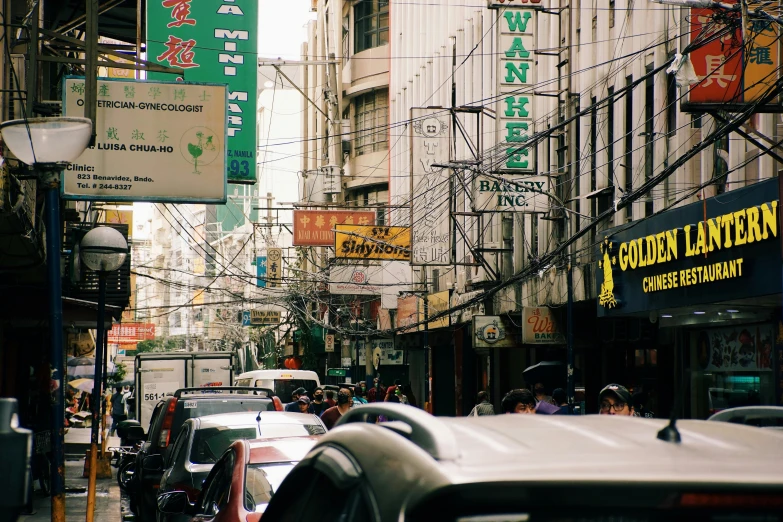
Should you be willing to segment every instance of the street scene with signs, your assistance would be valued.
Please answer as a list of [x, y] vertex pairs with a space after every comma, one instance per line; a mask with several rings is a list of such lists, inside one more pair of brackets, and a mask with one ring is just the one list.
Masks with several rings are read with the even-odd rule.
[[67, 0], [9, 0], [1, 3], [3, 51], [0, 60], [0, 427], [0, 512], [8, 522], [328, 522], [783, 521], [783, 119], [783, 0]]

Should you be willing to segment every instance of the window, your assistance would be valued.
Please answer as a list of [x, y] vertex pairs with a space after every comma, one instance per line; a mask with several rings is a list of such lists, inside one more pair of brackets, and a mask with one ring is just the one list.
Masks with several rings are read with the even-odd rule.
[[203, 493], [201, 506], [198, 511], [202, 515], [214, 516], [228, 503], [231, 487], [235, 455], [233, 451], [227, 453], [213, 469], [204, 484], [205, 488]]
[[355, 111], [355, 152], [357, 156], [388, 149], [388, 139], [386, 126], [388, 117], [388, 90], [377, 90], [356, 97], [354, 101]]
[[355, 29], [354, 33], [355, 43], [355, 53], [387, 44], [389, 39], [389, 4], [388, 0], [362, 0], [355, 6], [354, 11]]

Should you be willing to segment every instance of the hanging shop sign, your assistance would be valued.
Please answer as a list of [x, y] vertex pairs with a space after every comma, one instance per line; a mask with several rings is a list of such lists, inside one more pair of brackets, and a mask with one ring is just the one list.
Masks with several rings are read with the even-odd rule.
[[474, 348], [512, 348], [516, 346], [516, 339], [514, 333], [518, 331], [507, 316], [493, 316], [477, 315], [472, 318], [473, 322], [473, 326]]
[[550, 178], [546, 176], [534, 176], [530, 175], [520, 176], [501, 173], [495, 176], [477, 176], [474, 182], [475, 204], [476, 210], [482, 212], [500, 212], [545, 213], [550, 211], [550, 198], [547, 194], [551, 191]]
[[773, 352], [776, 340], [774, 325], [768, 324], [756, 324], [754, 325], [737, 325], [724, 328], [705, 329], [696, 333], [696, 344], [692, 351], [694, 363], [703, 371], [718, 372], [727, 372], [757, 370], [773, 370]]
[[[428, 294], [418, 302], [419, 316], [423, 322], [425, 317], [429, 318], [445, 312], [449, 309], [449, 304], [450, 300], [449, 291], [445, 290], [437, 293]], [[428, 320], [428, 329], [444, 328], [450, 326], [450, 314], [445, 314], [433, 320]], [[424, 323], [418, 326], [420, 331], [424, 331]], [[425, 311], [425, 300], [426, 302], [426, 314]]]
[[525, 147], [526, 143], [534, 133], [535, 107], [534, 87], [536, 80], [536, 61], [535, 57], [536, 43], [537, 12], [533, 9], [508, 6], [497, 14], [497, 47], [498, 51], [496, 72], [498, 97], [496, 125], [499, 157], [495, 160], [500, 171], [515, 174], [533, 174], [536, 167], [535, 146]]
[[[226, 89], [225, 85], [107, 80], [99, 80], [97, 98], [96, 142], [94, 147], [87, 148], [77, 160], [66, 167], [63, 173], [62, 194], [65, 199], [199, 203], [226, 203]], [[68, 77], [63, 82], [64, 116], [85, 116], [85, 83], [83, 78]]]
[[326, 334], [325, 337], [325, 352], [329, 353], [333, 353], [335, 350], [335, 335], [333, 334]]
[[[404, 351], [395, 349], [394, 340], [371, 340], [369, 344], [371, 356], [373, 356], [373, 364], [376, 369], [380, 365], [402, 365], [404, 361]], [[366, 350], [365, 352], [366, 343], [362, 343], [359, 348], [359, 358], [358, 365], [362, 366], [366, 365]]]
[[522, 313], [522, 342], [525, 344], [565, 344], [565, 338], [551, 309], [547, 307], [524, 307]]
[[[228, 119], [227, 163], [224, 170], [230, 183], [254, 184], [257, 180], [256, 135], [257, 94], [258, 2], [254, 0], [146, 0], [147, 60], [164, 66], [184, 69], [184, 80], [191, 82], [214, 82], [228, 85], [229, 102], [223, 113]], [[173, 81], [173, 74], [148, 73], [148, 79]]]
[[374, 225], [376, 216], [375, 211], [309, 210], [294, 210], [294, 231], [293, 246], [335, 246], [335, 227], [342, 224], [351, 225]]
[[398, 297], [397, 304], [396, 326], [401, 329], [401, 333], [415, 331], [414, 325], [419, 322], [419, 315], [418, 296], [414, 295], [412, 295], [405, 297]]
[[273, 325], [279, 324], [281, 320], [281, 312], [272, 310], [259, 310], [255, 309], [253, 310], [249, 310], [250, 326]]
[[383, 267], [379, 265], [363, 266], [365, 265], [336, 265], [329, 268], [329, 293], [337, 295], [381, 295], [383, 288]]
[[256, 260], [257, 278], [257, 287], [261, 288], [265, 288], [267, 283], [266, 277], [267, 277], [267, 256], [257, 256]]
[[135, 344], [140, 341], [155, 339], [155, 324], [151, 323], [124, 323], [122, 324], [115, 324], [107, 333], [109, 344]]
[[475, 291], [464, 293], [459, 293], [455, 291], [450, 298], [450, 307], [454, 310], [451, 314], [451, 324], [457, 324], [471, 321], [474, 316], [479, 315], [484, 315], [484, 302], [478, 299], [483, 295], [484, 291]]
[[697, 203], [678, 208], [635, 223], [632, 228], [607, 230], [598, 252], [597, 286], [600, 290], [598, 302], [599, 317], [755, 297], [779, 293], [781, 286], [779, 227], [778, 179], [771, 179]]
[[411, 108], [411, 265], [443, 266], [451, 264], [451, 221], [450, 206], [452, 189], [451, 170], [442, 166], [449, 162], [451, 114], [446, 108]]
[[[684, 106], [685, 110], [702, 111], [717, 108], [724, 110], [738, 110], [746, 104], [758, 102], [776, 85], [780, 77], [781, 37], [781, 27], [776, 21], [749, 18], [743, 31], [741, 10], [730, 12], [723, 9], [714, 9], [693, 8], [690, 14], [690, 40], [697, 45], [688, 55], [698, 81], [689, 87], [687, 102]], [[754, 108], [755, 112], [779, 111], [779, 95], [764, 104]], [[758, 1], [748, 1], [748, 8], [750, 12], [763, 5]], [[728, 22], [736, 28], [719, 37], [715, 36], [725, 30]], [[726, 0], [727, 4], [736, 4], [738, 0]]]
[[349, 259], [401, 261], [410, 261], [411, 241], [410, 227], [361, 225], [339, 225], [335, 227], [335, 241], [334, 245], [336, 258]]
[[282, 277], [282, 266], [283, 262], [282, 255], [282, 249], [278, 248], [267, 248], [267, 287], [272, 288], [280, 286]]

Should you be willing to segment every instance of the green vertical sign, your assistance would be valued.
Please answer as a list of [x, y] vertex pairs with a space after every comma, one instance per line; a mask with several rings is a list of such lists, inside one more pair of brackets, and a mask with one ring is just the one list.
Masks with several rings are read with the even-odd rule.
[[[146, 0], [147, 12], [147, 59], [162, 65], [184, 69], [184, 80], [190, 82], [224, 83], [228, 85], [229, 96], [227, 122], [227, 174], [229, 183], [253, 184], [257, 181], [256, 162], [257, 142], [256, 133], [258, 0]], [[150, 79], [172, 81], [173, 75], [158, 73], [147, 73]]]

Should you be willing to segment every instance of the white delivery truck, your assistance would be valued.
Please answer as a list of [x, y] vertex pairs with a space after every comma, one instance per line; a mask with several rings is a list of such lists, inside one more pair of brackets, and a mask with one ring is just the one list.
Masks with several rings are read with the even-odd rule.
[[135, 357], [135, 384], [136, 404], [135, 408], [136, 418], [147, 431], [152, 413], [157, 403], [167, 395], [173, 395], [177, 389], [190, 387], [233, 386], [234, 380], [234, 352], [171, 352], [167, 353], [142, 353]]

